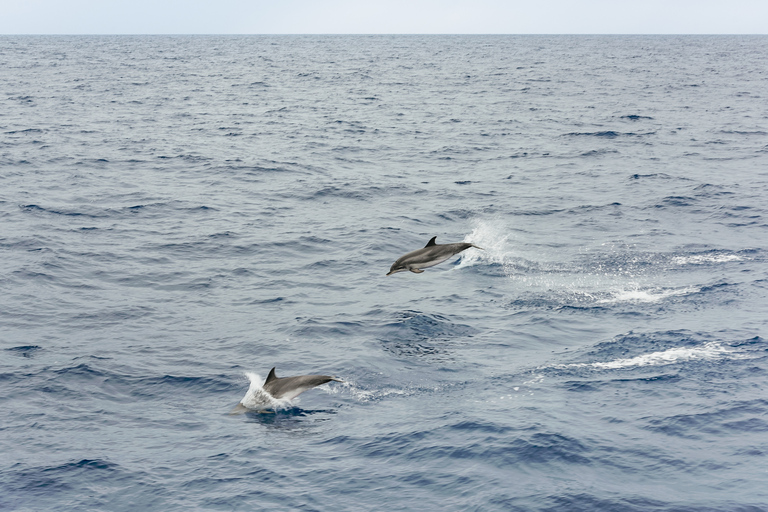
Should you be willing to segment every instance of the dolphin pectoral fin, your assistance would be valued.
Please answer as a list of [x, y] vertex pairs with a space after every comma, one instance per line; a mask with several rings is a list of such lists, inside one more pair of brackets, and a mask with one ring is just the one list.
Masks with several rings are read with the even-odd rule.
[[409, 270], [414, 273], [418, 273], [417, 274], [425, 272], [424, 271], [424, 270], [416, 268], [410, 268]]
[[249, 409], [245, 407], [242, 403], [238, 403], [229, 413], [229, 415], [235, 415], [242, 414], [248, 411]]

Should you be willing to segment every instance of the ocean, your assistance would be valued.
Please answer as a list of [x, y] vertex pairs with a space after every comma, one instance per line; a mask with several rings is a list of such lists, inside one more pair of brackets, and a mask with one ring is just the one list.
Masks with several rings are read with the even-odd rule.
[[[19, 511], [299, 510], [304, 511], [766, 511], [768, 502], [768, 36], [1, 36], [0, 52], [0, 509]], [[275, 366], [278, 377], [319, 373], [340, 377], [274, 409], [229, 413]], [[395, 260], [437, 236], [437, 243], [472, 242], [477, 246], [421, 273], [386, 274]]]

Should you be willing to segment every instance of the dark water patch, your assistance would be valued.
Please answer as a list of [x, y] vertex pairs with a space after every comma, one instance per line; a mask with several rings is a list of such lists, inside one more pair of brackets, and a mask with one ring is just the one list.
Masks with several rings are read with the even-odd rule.
[[125, 207], [115, 208], [99, 208], [79, 206], [77, 209], [67, 208], [45, 207], [35, 204], [19, 205], [22, 211], [40, 213], [51, 215], [58, 215], [66, 217], [79, 217], [95, 219], [120, 218], [126, 215], [148, 214], [153, 215], [163, 214], [166, 215], [171, 211], [177, 212], [200, 213], [208, 213], [217, 211], [217, 209], [206, 205], [194, 206], [188, 206], [180, 202], [172, 202], [170, 203], [160, 203], [142, 204]]
[[54, 466], [30, 468], [21, 463], [14, 464], [13, 486], [15, 491], [28, 492], [35, 494], [65, 491], [73, 488], [72, 482], [77, 482], [81, 478], [87, 475], [88, 479], [97, 481], [120, 470], [119, 465], [100, 459], [82, 459], [82, 460]]
[[704, 183], [697, 186], [692, 190], [696, 193], [696, 197], [712, 198], [736, 196], [736, 193], [730, 190], [727, 190], [725, 186], [708, 183]]
[[600, 305], [596, 303], [594, 296], [586, 294], [572, 293], [551, 294], [541, 293], [526, 293], [521, 296], [511, 300], [506, 305], [507, 308], [520, 311], [533, 310], [550, 310], [567, 312], [568, 310], [599, 313], [608, 310], [607, 306]]
[[7, 374], [6, 383], [14, 385], [15, 392], [21, 392], [20, 384], [25, 383], [37, 392], [56, 395], [58, 400], [66, 400], [87, 398], [121, 402], [131, 397], [135, 399], [161, 400], [178, 399], [179, 394], [203, 396], [210, 394], [227, 394], [238, 393], [241, 384], [229, 375], [190, 376], [169, 375], [157, 376], [142, 374], [134, 370], [116, 366], [112, 359], [87, 356], [90, 361], [55, 369], [45, 367], [30, 373], [18, 372]]
[[14, 97], [10, 97], [7, 99], [11, 100], [15, 100], [20, 102], [21, 103], [33, 103], [35, 98], [32, 96], [26, 95], [20, 96], [22, 95]]
[[4, 133], [8, 135], [17, 134], [30, 134], [43, 133], [44, 131], [43, 129], [33, 128], [29, 128], [27, 129], [10, 131], [4, 132]]
[[181, 154], [172, 156], [164, 155], [159, 155], [154, 157], [155, 159], [163, 161], [166, 160], [178, 160], [183, 162], [194, 163], [203, 163], [212, 162], [213, 158], [210, 157], [192, 154]]
[[275, 298], [263, 299], [255, 299], [251, 301], [247, 302], [247, 304], [254, 305], [275, 305], [292, 304], [296, 301], [289, 300], [284, 297], [273, 297]]
[[[138, 507], [144, 509], [157, 506], [163, 493], [160, 484], [148, 483], [146, 472], [132, 471], [106, 459], [88, 458], [60, 464], [45, 466], [33, 466], [23, 463], [14, 464], [3, 477], [1, 484], [4, 490], [0, 503], [13, 509], [28, 510], [57, 510], [62, 508], [62, 503], [66, 503], [68, 509], [93, 510], [128, 510]], [[132, 488], [131, 492], [126, 492], [126, 488]]]
[[23, 211], [32, 212], [75, 217], [98, 218], [103, 218], [108, 216], [108, 214], [97, 212], [91, 212], [89, 213], [81, 211], [68, 211], [63, 209], [53, 208], [47, 208], [34, 204], [29, 204], [27, 205], [20, 205], [20, 207]]
[[619, 152], [616, 150], [612, 150], [602, 149], [600, 150], [592, 150], [585, 152], [579, 154], [580, 157], [598, 157], [610, 154], [614, 154]]
[[620, 137], [634, 137], [652, 135], [656, 132], [641, 133], [627, 132], [619, 132], [608, 130], [609, 131], [587, 132], [573, 132], [565, 134], [563, 136], [574, 137], [582, 137], [582, 136], [603, 138], [608, 139], [612, 139]]
[[697, 200], [695, 197], [677, 196], [669, 196], [664, 198], [663, 198], [661, 202], [653, 206], [656, 208], [681, 207], [688, 207], [693, 205]]
[[552, 433], [536, 433], [514, 438], [503, 438], [489, 437], [480, 442], [467, 443], [463, 446], [436, 445], [424, 448], [417, 448], [406, 452], [406, 458], [413, 461], [449, 459], [470, 461], [475, 460], [484, 460], [498, 467], [551, 465], [589, 465], [593, 462], [590, 457], [591, 449], [585, 444], [571, 437]]
[[42, 347], [35, 345], [29, 345], [25, 346], [20, 346], [3, 349], [21, 357], [27, 358], [31, 358], [37, 355], [38, 351], [42, 350]]
[[645, 116], [633, 114], [629, 115], [625, 115], [620, 117], [622, 119], [627, 119], [632, 121], [645, 120], [653, 120], [653, 117], [649, 116]]
[[711, 435], [720, 436], [730, 436], [758, 432], [768, 432], [768, 422], [764, 419], [768, 414], [768, 400], [762, 399], [755, 400], [718, 404], [717, 408], [708, 412], [692, 414], [681, 414], [660, 418], [648, 418], [644, 427], [647, 430], [664, 434], [669, 436], [693, 439], [700, 439]]
[[395, 315], [395, 319], [380, 326], [379, 330], [385, 332], [384, 339], [410, 340], [417, 339], [447, 339], [461, 337], [471, 337], [479, 332], [476, 328], [466, 325], [453, 322], [445, 316], [427, 314], [416, 311], [404, 311]]
[[397, 314], [395, 320], [381, 325], [376, 329], [375, 335], [384, 350], [400, 358], [435, 358], [442, 360], [449, 356], [453, 347], [478, 333], [478, 330], [467, 325], [454, 323], [445, 317], [438, 315], [429, 315], [414, 311], [407, 311]]
[[472, 434], [481, 432], [483, 433], [501, 435], [510, 434], [518, 430], [510, 426], [487, 421], [478, 421], [464, 421], [452, 424], [448, 426], [449, 429], [462, 432], [465, 431]]
[[381, 195], [388, 192], [386, 188], [375, 186], [361, 186], [348, 183], [337, 185], [326, 186], [306, 196], [307, 200], [325, 200], [333, 198], [348, 199], [359, 201], [364, 201]]
[[67, 379], [76, 378], [78, 379], [83, 378], [88, 379], [103, 378], [107, 376], [106, 372], [95, 368], [85, 363], [82, 363], [76, 366], [61, 368], [51, 372]]
[[112, 378], [114, 384], [125, 385], [130, 395], [137, 397], [147, 398], [155, 400], [173, 398], [180, 390], [187, 394], [198, 394], [202, 396], [209, 393], [220, 394], [230, 394], [240, 389], [239, 384], [233, 381], [231, 376], [221, 375], [209, 377], [198, 377], [166, 375], [159, 377], [128, 375], [116, 375]]
[[401, 342], [389, 340], [381, 340], [383, 349], [398, 358], [430, 358], [436, 360], [448, 360], [451, 353], [450, 349], [445, 347], [440, 341], [431, 343], [411, 341], [409, 342]]
[[[683, 381], [683, 377], [677, 373], [665, 373], [649, 376], [627, 377], [615, 377], [622, 370], [608, 370], [603, 367], [585, 366], [587, 367], [572, 366], [570, 367], [544, 370], [545, 374], [557, 378], [568, 378], [579, 377], [579, 380], [567, 380], [558, 385], [567, 391], [577, 393], [603, 393], [607, 391], [620, 389], [625, 391], [637, 387], [645, 392], [650, 391], [649, 385], [663, 386], [674, 385]], [[624, 370], [631, 372], [636, 369]]]
[[764, 136], [768, 135], [768, 132], [760, 130], [747, 131], [729, 130], [722, 130], [719, 132], [724, 134], [743, 135], [747, 135], [752, 136], [750, 135]]
[[164, 202], [157, 203], [139, 204], [122, 208], [116, 211], [128, 213], [132, 215], [148, 213], [153, 214], [162, 212], [167, 214], [169, 210], [176, 211], [181, 211], [193, 213], [208, 213], [218, 210], [215, 208], [203, 205], [197, 206], [187, 206], [183, 203], [175, 201], [166, 203]]
[[636, 180], [653, 178], [656, 179], [677, 179], [665, 173], [651, 173], [649, 174], [634, 174], [630, 176], [630, 179]]
[[368, 326], [358, 321], [335, 321], [321, 320], [314, 318], [297, 318], [299, 325], [291, 330], [292, 335], [311, 339], [335, 339], [347, 337], [366, 332]]
[[720, 282], [710, 285], [702, 286], [698, 293], [706, 293], [718, 291], [719, 292], [723, 291], [727, 291], [735, 287], [739, 286], [739, 283]]
[[304, 429], [311, 424], [306, 420], [311, 420], [312, 427], [318, 421], [326, 421], [330, 419], [329, 415], [335, 415], [337, 411], [330, 409], [304, 409], [295, 405], [294, 407], [280, 408], [275, 410], [255, 411], [248, 411], [243, 414], [248, 422], [289, 430], [299, 428]]
[[566, 510], [570, 512], [587, 512], [600, 511], [623, 512], [660, 512], [664, 511], [671, 512], [706, 512], [698, 508], [692, 509], [679, 509], [676, 505], [653, 498], [647, 498], [640, 496], [616, 496], [606, 497], [588, 493], [577, 493], [569, 492], [561, 494], [543, 497], [540, 509], [543, 512], [554, 512]]
[[113, 324], [121, 324], [140, 319], [146, 319], [156, 312], [156, 308], [147, 306], [131, 306], [133, 307], [109, 308], [86, 312], [75, 313], [68, 318], [66, 322], [81, 326], [87, 329]]

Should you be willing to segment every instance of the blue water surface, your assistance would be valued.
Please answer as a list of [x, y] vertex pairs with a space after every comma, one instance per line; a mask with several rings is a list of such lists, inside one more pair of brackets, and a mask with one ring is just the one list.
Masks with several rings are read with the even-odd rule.
[[[768, 36], [2, 36], [0, 40], [0, 508], [4, 510], [611, 511], [768, 511]], [[344, 379], [307, 392], [284, 408], [230, 415], [254, 381], [260, 382], [274, 366], [280, 376], [320, 373]], [[467, 241], [480, 245], [418, 275], [408, 272], [385, 276], [395, 259], [435, 237], [438, 243]]]

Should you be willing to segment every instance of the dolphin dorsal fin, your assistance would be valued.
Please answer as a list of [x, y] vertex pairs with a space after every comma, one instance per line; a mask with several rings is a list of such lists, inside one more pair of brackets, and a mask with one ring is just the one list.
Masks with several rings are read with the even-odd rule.
[[434, 236], [426, 245], [425, 247], [428, 247], [436, 245], [436, 236]]
[[272, 381], [273, 380], [277, 379], [277, 377], [275, 371], [275, 367], [273, 367], [267, 377], [264, 383], [265, 385]]

